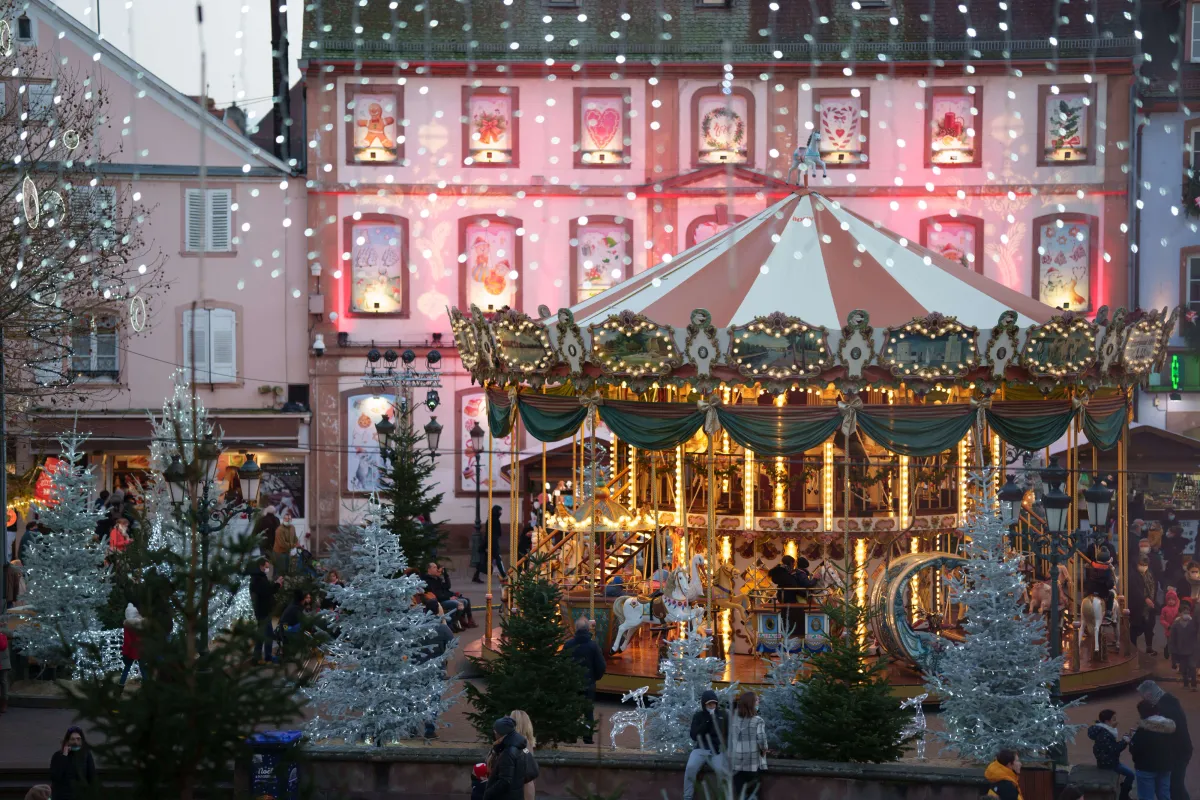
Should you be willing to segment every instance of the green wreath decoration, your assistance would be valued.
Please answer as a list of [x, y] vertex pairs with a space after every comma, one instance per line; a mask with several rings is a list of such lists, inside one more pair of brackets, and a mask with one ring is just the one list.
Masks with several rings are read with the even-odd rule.
[[711, 135], [711, 128], [714, 121], [718, 118], [723, 118], [731, 122], [734, 126], [734, 133], [732, 139], [732, 144], [739, 149], [745, 138], [746, 128], [744, 120], [728, 107], [720, 107], [713, 109], [706, 113], [701, 122], [702, 134], [706, 146], [712, 149], [720, 149], [724, 143], [714, 140]]

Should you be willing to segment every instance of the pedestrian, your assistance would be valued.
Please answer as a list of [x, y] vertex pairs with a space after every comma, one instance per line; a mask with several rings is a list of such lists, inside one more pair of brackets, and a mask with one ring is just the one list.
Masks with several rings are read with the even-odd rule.
[[1144, 637], [1146, 654], [1152, 656], [1158, 655], [1153, 649], [1154, 630], [1157, 620], [1156, 609], [1157, 581], [1149, 566], [1149, 557], [1145, 555], [1138, 556], [1136, 571], [1129, 578], [1130, 639], [1132, 644], [1136, 649], [1139, 636]]
[[12, 639], [11, 631], [8, 625], [7, 617], [0, 617], [0, 714], [6, 713], [8, 705], [12, 666], [11, 661]]
[[504, 534], [504, 527], [501, 519], [502, 509], [501, 505], [493, 505], [489, 527], [489, 532], [492, 554], [491, 565], [499, 574], [502, 581], [507, 577], [505, 566], [502, 557], [504, 542], [506, 538]]
[[516, 731], [516, 722], [510, 717], [503, 717], [495, 721], [493, 728], [494, 741], [489, 755], [487, 788], [484, 794], [484, 800], [524, 800], [525, 756], [526, 739]]
[[299, 544], [294, 526], [290, 514], [285, 512], [282, 522], [276, 527], [273, 540], [274, 566], [276, 575], [286, 575], [290, 573], [289, 562], [292, 551], [298, 548]]
[[262, 516], [257, 519], [251, 532], [251, 536], [260, 540], [259, 549], [261, 555], [267, 555], [274, 552], [274, 537], [280, 521], [276, 514], [276, 507], [269, 504], [264, 510]]
[[533, 545], [533, 537], [534, 529], [533, 525], [525, 524], [519, 535], [517, 552], [518, 558], [523, 559], [532, 551]]
[[1186, 715], [1177, 697], [1165, 691], [1155, 681], [1147, 680], [1138, 686], [1138, 691], [1144, 699], [1154, 704], [1154, 713], [1172, 721], [1175, 725], [1174, 736], [1171, 749], [1172, 764], [1171, 771], [1171, 800], [1190, 800], [1185, 781], [1186, 771], [1193, 751]]
[[735, 711], [731, 720], [729, 755], [730, 759], [729, 768], [733, 774], [733, 796], [739, 800], [751, 800], [760, 796], [758, 772], [767, 770], [766, 758], [767, 742], [764, 719], [757, 715], [757, 694], [747, 691], [738, 696], [735, 702]]
[[469, 546], [471, 559], [469, 565], [474, 571], [472, 583], [483, 583], [481, 575], [486, 570], [487, 558], [487, 547], [485, 534], [477, 527], [472, 533]]
[[689, 755], [685, 769], [683, 793], [683, 800], [693, 800], [696, 778], [703, 767], [707, 764], [720, 776], [724, 777], [727, 771], [722, 745], [725, 743], [729, 729], [728, 715], [725, 710], [719, 707], [718, 697], [715, 691], [709, 689], [702, 693], [700, 710], [694, 714], [690, 724], [689, 734], [693, 744], [693, 749]]
[[1197, 621], [1193, 618], [1191, 604], [1182, 602], [1179, 614], [1172, 625], [1168, 637], [1169, 646], [1173, 657], [1178, 663], [1183, 687], [1196, 692], [1196, 658], [1198, 631]]
[[536, 747], [536, 741], [531, 720], [523, 710], [513, 710], [509, 715], [516, 724], [516, 732], [526, 739], [526, 745], [524, 750], [525, 762], [524, 790], [523, 788], [524, 800], [535, 800], [536, 793], [535, 789], [536, 775], [538, 771], [534, 754]]
[[34, 521], [27, 523], [25, 532], [18, 543], [17, 558], [23, 562], [27, 560], [29, 548], [37, 541], [40, 532], [38, 523]]
[[287, 634], [293, 634], [299, 632], [304, 615], [310, 611], [311, 601], [311, 596], [300, 589], [295, 589], [289, 603], [280, 616], [278, 630], [280, 641], [284, 639]]
[[1168, 641], [1164, 648], [1164, 658], [1170, 659], [1174, 667], [1175, 661], [1171, 658], [1170, 647], [1170, 629], [1179, 613], [1179, 600], [1178, 595], [1174, 587], [1167, 587], [1164, 603], [1159, 618], [1161, 624]]
[[123, 665], [123, 671], [119, 683], [123, 687], [126, 683], [133, 664], [138, 663], [140, 672], [141, 630], [143, 619], [133, 602], [127, 604], [122, 634], [122, 641], [121, 650]]
[[1183, 528], [1175, 523], [1168, 527], [1166, 536], [1162, 542], [1161, 549], [1165, 566], [1165, 580], [1168, 585], [1181, 589], [1186, 586], [1186, 579], [1184, 565], [1184, 552], [1189, 542], [1183, 535]]
[[125, 517], [120, 517], [115, 520], [113, 525], [109, 532], [108, 539], [109, 552], [114, 553], [119, 553], [124, 551], [133, 540], [129, 534], [130, 520]]
[[985, 778], [989, 783], [989, 790], [986, 797], [998, 800], [1023, 800], [1019, 786], [1019, 776], [1021, 769], [1021, 762], [1017, 753], [1011, 749], [1000, 749], [997, 754], [995, 760], [988, 765], [985, 770]]
[[1140, 718], [1138, 725], [1131, 733], [1129, 748], [1134, 765], [1138, 800], [1171, 800], [1172, 764], [1173, 739], [1177, 728], [1173, 721], [1156, 712], [1156, 705], [1147, 699], [1143, 699], [1136, 705]]
[[581, 616], [576, 620], [574, 637], [565, 643], [564, 649], [576, 663], [580, 665], [584, 672], [585, 687], [583, 693], [587, 700], [586, 717], [590, 730], [583, 740], [584, 744], [593, 744], [594, 720], [594, 705], [597, 681], [605, 674], [606, 666], [603, 654], [592, 636], [590, 619]]
[[95, 763], [90, 750], [87, 745], [81, 728], [74, 726], [68, 728], [60, 750], [53, 755], [50, 763], [51, 791], [51, 800], [70, 800], [90, 796], [90, 791], [98, 786]]
[[1122, 779], [1119, 800], [1129, 800], [1129, 794], [1133, 787], [1135, 776], [1134, 771], [1121, 763], [1120, 756], [1129, 744], [1129, 736], [1122, 737], [1119, 731], [1116, 710], [1104, 709], [1099, 714], [1096, 722], [1088, 728], [1087, 735], [1093, 742], [1093, 753], [1098, 769], [1116, 772]]
[[251, 577], [250, 592], [258, 633], [257, 655], [261, 662], [272, 662], [272, 646], [273, 634], [272, 615], [276, 593], [282, 584], [282, 578], [278, 578], [272, 583], [267, 574], [271, 564], [266, 557], [260, 557], [257, 568]]
[[1104, 612], [1106, 621], [1110, 618], [1112, 613], [1116, 578], [1109, 549], [1105, 546], [1099, 546], [1095, 560], [1090, 560], [1084, 571], [1083, 587], [1085, 593], [1102, 599], [1104, 603]]
[[98, 495], [98, 497], [94, 504], [94, 510], [98, 512], [104, 509], [110, 496], [110, 492], [106, 490], [101, 490]]

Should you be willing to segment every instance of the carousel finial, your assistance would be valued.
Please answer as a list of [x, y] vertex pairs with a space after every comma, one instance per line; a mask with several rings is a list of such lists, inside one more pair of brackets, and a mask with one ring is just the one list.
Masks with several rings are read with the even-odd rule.
[[[826, 164], [821, 158], [819, 148], [820, 135], [819, 131], [814, 130], [810, 135], [804, 150], [799, 146], [794, 150], [788, 176], [788, 183], [798, 183], [800, 174], [803, 173], [805, 187], [807, 187], [810, 175], [815, 172], [815, 167], [819, 164], [822, 170], [822, 177], [827, 178]], [[797, 175], [794, 181], [793, 174]]]

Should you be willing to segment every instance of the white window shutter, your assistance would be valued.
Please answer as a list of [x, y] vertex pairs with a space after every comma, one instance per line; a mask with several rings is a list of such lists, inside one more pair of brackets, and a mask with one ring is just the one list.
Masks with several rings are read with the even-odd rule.
[[199, 252], [205, 247], [205, 231], [206, 211], [203, 195], [199, 189], [186, 189], [185, 194], [185, 250], [189, 252]]
[[231, 190], [225, 189], [209, 190], [208, 197], [208, 213], [209, 231], [208, 250], [214, 252], [228, 252], [231, 248]]
[[197, 383], [210, 383], [209, 365], [210, 335], [209, 321], [210, 311], [199, 309], [194, 312], [190, 310], [184, 312], [183, 321], [184, 366], [190, 370], [195, 366], [195, 379]]
[[210, 382], [214, 383], [235, 381], [237, 376], [236, 339], [236, 316], [234, 311], [226, 309], [214, 309], [209, 312], [209, 320], [211, 340]]

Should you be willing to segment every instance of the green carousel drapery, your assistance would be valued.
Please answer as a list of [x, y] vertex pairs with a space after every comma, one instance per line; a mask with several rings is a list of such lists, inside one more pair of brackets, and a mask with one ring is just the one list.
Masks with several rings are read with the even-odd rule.
[[898, 405], [787, 406], [729, 405], [716, 404], [708, 410], [695, 403], [666, 403], [601, 399], [596, 396], [570, 397], [488, 389], [488, 423], [494, 437], [506, 437], [512, 428], [514, 407], [526, 431], [538, 441], [555, 442], [571, 437], [584, 421], [592, 407], [619, 439], [637, 448], [654, 451], [669, 450], [689, 440], [703, 426], [710, 410], [733, 442], [766, 458], [800, 454], [823, 443], [849, 418], [868, 436], [887, 451], [908, 456], [929, 456], [949, 450], [962, 439], [982, 414], [990, 428], [1008, 443], [1022, 450], [1038, 450], [1058, 441], [1078, 414], [1087, 439], [1104, 451], [1115, 447], [1128, 420], [1128, 407], [1123, 395], [1094, 399], [1083, 405], [1070, 400], [1030, 401], [995, 401], [990, 404]]

